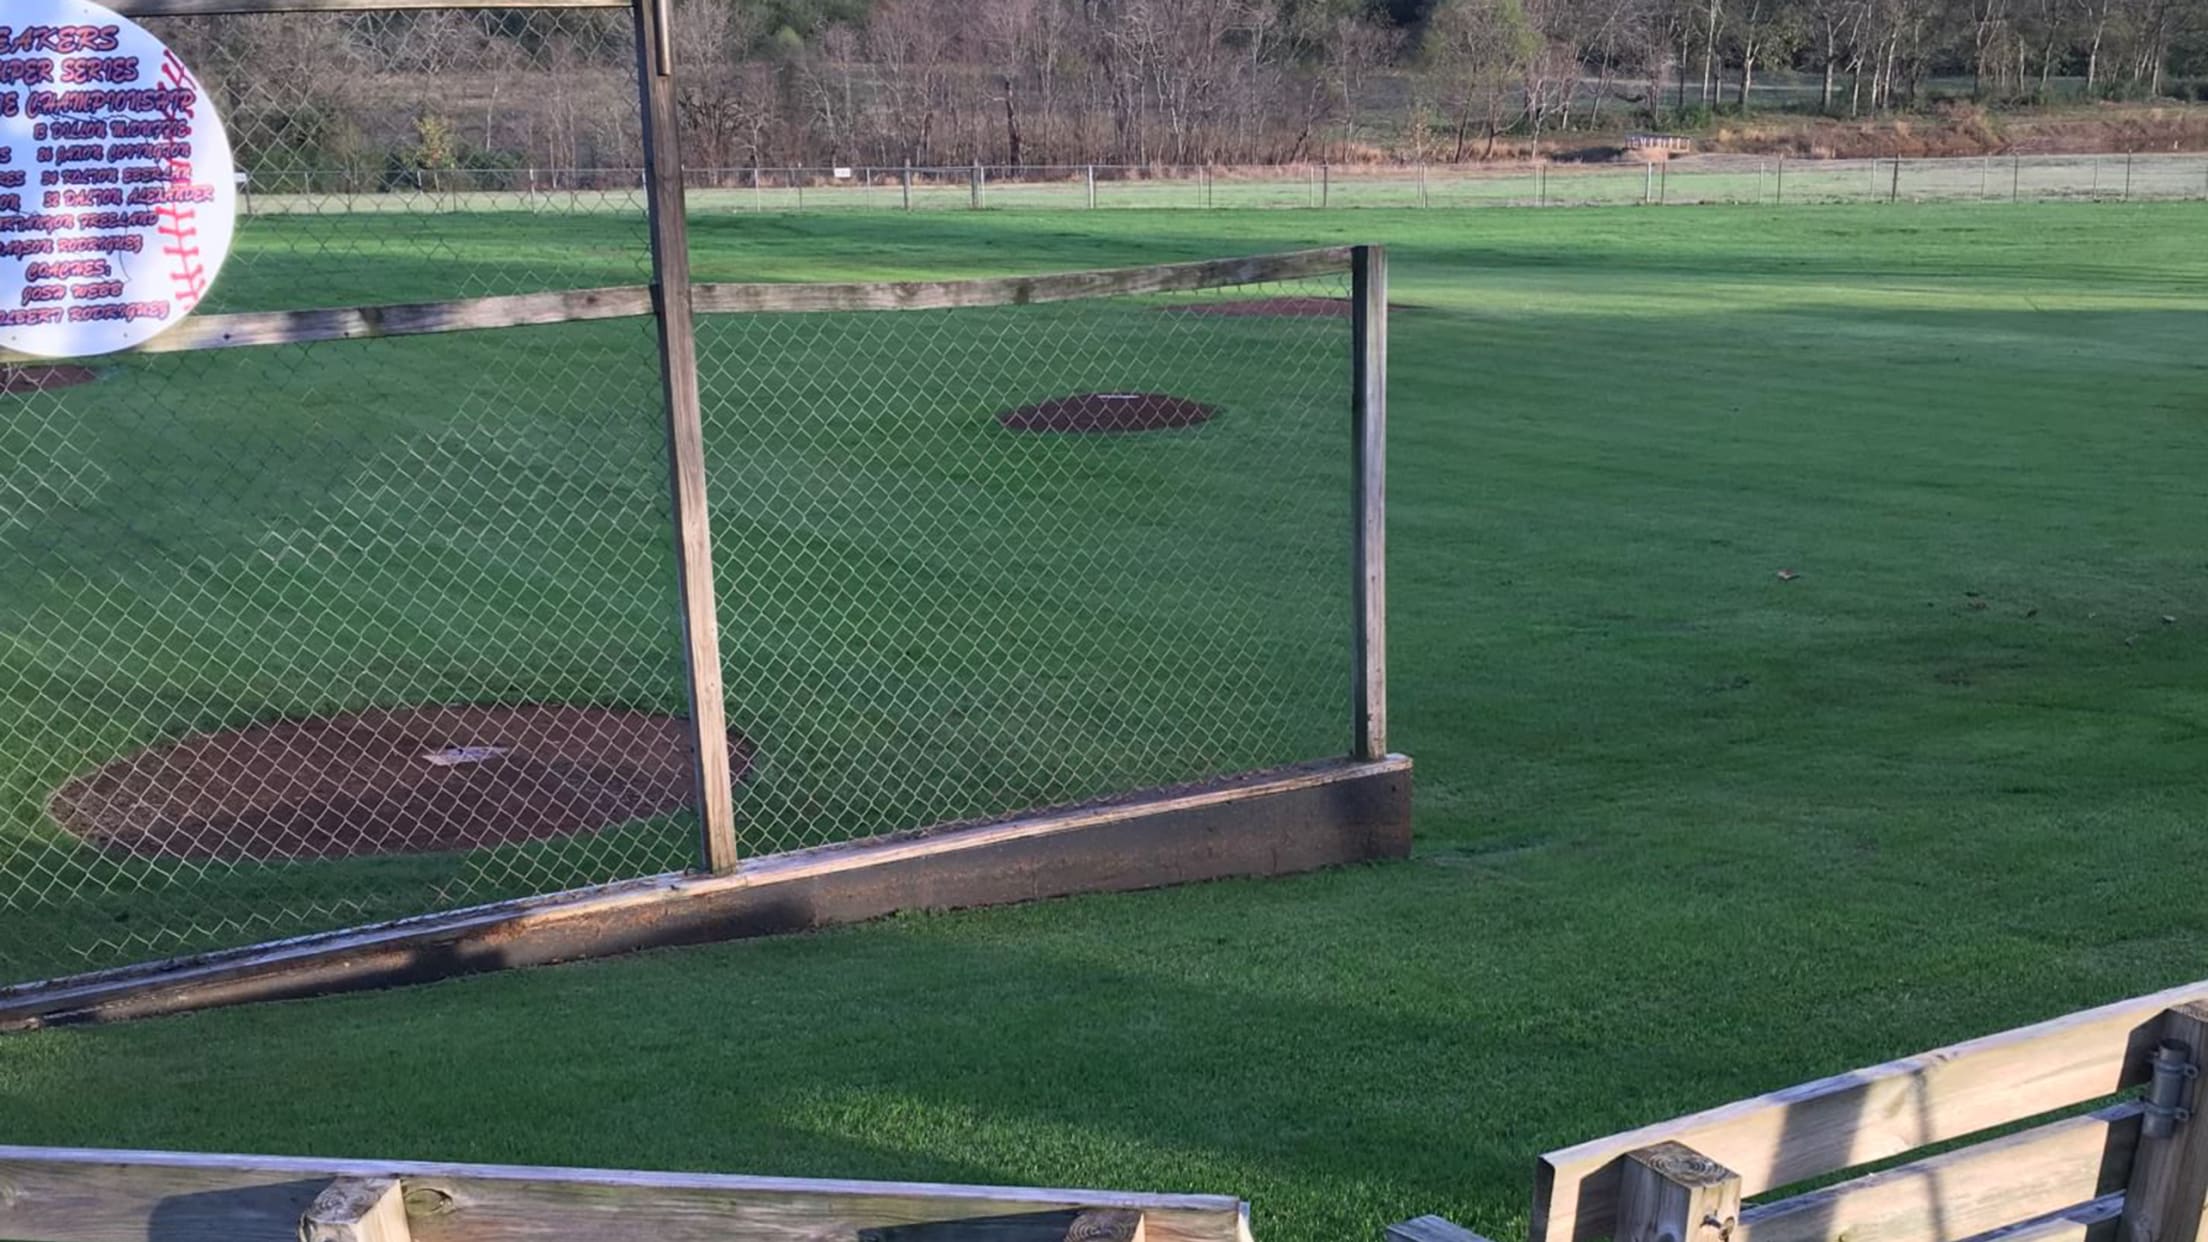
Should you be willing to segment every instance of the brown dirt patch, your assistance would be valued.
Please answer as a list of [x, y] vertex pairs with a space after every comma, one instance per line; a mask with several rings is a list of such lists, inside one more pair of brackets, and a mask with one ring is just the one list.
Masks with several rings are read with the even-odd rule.
[[78, 386], [93, 382], [97, 375], [81, 365], [33, 365], [0, 365], [0, 392], [9, 395], [26, 395], [31, 393]]
[[[694, 805], [685, 719], [595, 707], [516, 705], [374, 710], [326, 718], [284, 721], [182, 739], [129, 755], [63, 785], [49, 800], [49, 810], [64, 827], [104, 849], [147, 858], [314, 858], [454, 850], [585, 833]], [[748, 765], [749, 747], [732, 737], [737, 775]]]
[[1185, 427], [1206, 422], [1216, 414], [1218, 408], [1181, 397], [1152, 393], [1089, 393], [1063, 397], [998, 413], [998, 423], [1009, 430], [1072, 433], [1128, 432]]

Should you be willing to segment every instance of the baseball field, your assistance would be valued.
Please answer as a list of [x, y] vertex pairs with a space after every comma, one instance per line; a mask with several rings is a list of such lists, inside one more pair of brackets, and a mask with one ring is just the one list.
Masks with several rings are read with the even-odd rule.
[[[358, 996], [0, 1039], [0, 1141], [1234, 1192], [1267, 1242], [1337, 1242], [1431, 1211], [1504, 1239], [1523, 1229], [1532, 1156], [1565, 1142], [2207, 974], [2197, 827], [2208, 796], [2208, 203], [782, 216], [703, 212], [692, 229], [704, 281], [891, 280], [1108, 267], [1371, 241], [1391, 248], [1391, 743], [1418, 761], [1417, 856], [1339, 873], [953, 914]], [[0, 400], [0, 886], [0, 956], [34, 969], [283, 930], [254, 909], [365, 917], [683, 865], [686, 817], [472, 851], [213, 859], [82, 846], [50, 814], [56, 786], [149, 740], [283, 716], [437, 702], [580, 701], [679, 712], [649, 330], [633, 321], [413, 340], [121, 361], [84, 386]], [[1141, 301], [932, 317], [714, 319], [701, 341], [735, 726], [758, 752], [752, 850], [832, 840], [863, 824], [978, 815], [1343, 746], [1346, 325], [1331, 318], [1178, 316]], [[641, 280], [634, 224], [606, 214], [477, 213], [420, 221], [392, 212], [353, 229], [310, 215], [249, 227], [217, 309], [387, 301]], [[1111, 391], [1132, 378], [1221, 411], [1202, 425], [1109, 440], [1019, 435], [992, 416], [1058, 392]], [[1047, 657], [1079, 695], [1009, 675]], [[881, 631], [931, 635], [911, 649], [868, 644]]]

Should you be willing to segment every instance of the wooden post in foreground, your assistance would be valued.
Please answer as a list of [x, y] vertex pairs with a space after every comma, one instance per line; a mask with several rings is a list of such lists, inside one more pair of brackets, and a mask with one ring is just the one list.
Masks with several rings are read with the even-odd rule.
[[686, 204], [675, 99], [668, 0], [634, 0], [653, 274], [652, 292], [658, 330], [666, 420], [686, 681], [695, 756], [694, 772], [700, 817], [700, 865], [713, 874], [731, 871], [737, 866], [730, 767], [714, 588], [686, 220]]
[[1741, 1209], [1742, 1181], [1738, 1175], [1681, 1143], [1667, 1141], [1629, 1153], [1622, 1161], [1616, 1242], [1722, 1242], [1732, 1236]]
[[400, 1182], [394, 1177], [373, 1178], [338, 1178], [322, 1190], [299, 1220], [299, 1242], [412, 1242]]
[[1385, 249], [1367, 244], [1352, 249], [1352, 329], [1353, 343], [1352, 452], [1353, 692], [1352, 696], [1353, 756], [1361, 760], [1379, 759], [1387, 753], [1386, 672], [1385, 483], [1388, 282]]
[[2177, 1106], [2192, 1111], [2191, 1118], [2179, 1121], [2167, 1137], [2142, 1137], [2134, 1158], [2119, 1231], [2122, 1242], [2193, 1242], [2200, 1236], [2204, 1201], [2208, 1201], [2208, 1119], [2199, 1115], [2204, 1103], [2198, 1069], [2208, 1055], [2208, 1003], [2196, 1001], [2164, 1011], [2160, 1024], [2160, 1039], [2182, 1045], [2196, 1070], [2177, 1094]]

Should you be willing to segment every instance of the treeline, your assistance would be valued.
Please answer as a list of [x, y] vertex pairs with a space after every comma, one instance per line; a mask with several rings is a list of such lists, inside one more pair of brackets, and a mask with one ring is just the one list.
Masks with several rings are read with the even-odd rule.
[[[1013, 0], [810, 0], [677, 0], [674, 31], [687, 162], [700, 167], [1263, 163], [1313, 160], [1485, 158], [1505, 143], [1619, 126], [1685, 127], [1758, 99], [1758, 78], [1779, 69], [1808, 84], [1799, 106], [1843, 117], [1927, 106], [1935, 83], [1987, 103], [2044, 102], [2064, 93], [2145, 99], [2208, 92], [2208, 0], [1382, 0]], [[636, 163], [632, 49], [619, 13], [502, 12], [198, 20], [174, 32], [215, 88], [251, 168], [349, 168], [388, 182], [446, 170], [628, 168]]]

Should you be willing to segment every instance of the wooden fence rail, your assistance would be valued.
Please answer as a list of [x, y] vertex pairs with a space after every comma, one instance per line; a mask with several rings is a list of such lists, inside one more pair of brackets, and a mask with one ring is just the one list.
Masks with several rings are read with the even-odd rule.
[[1232, 1197], [776, 1178], [702, 1174], [0, 1146], [0, 1236], [20, 1242], [600, 1242], [615, 1237], [694, 1242], [1248, 1242], [1247, 1205]]
[[[1537, 1164], [1530, 1242], [1952, 1242], [1999, 1237], [2004, 1242], [2054, 1242], [2120, 1237], [2125, 1242], [2196, 1242], [2208, 1193], [2208, 1117], [2198, 1121], [2199, 1067], [2208, 1063], [2208, 980], [1802, 1085], [1547, 1154]], [[2147, 1097], [2020, 1129], [1790, 1196], [1744, 1205], [1744, 1200], [2099, 1101], [2143, 1085]]]

